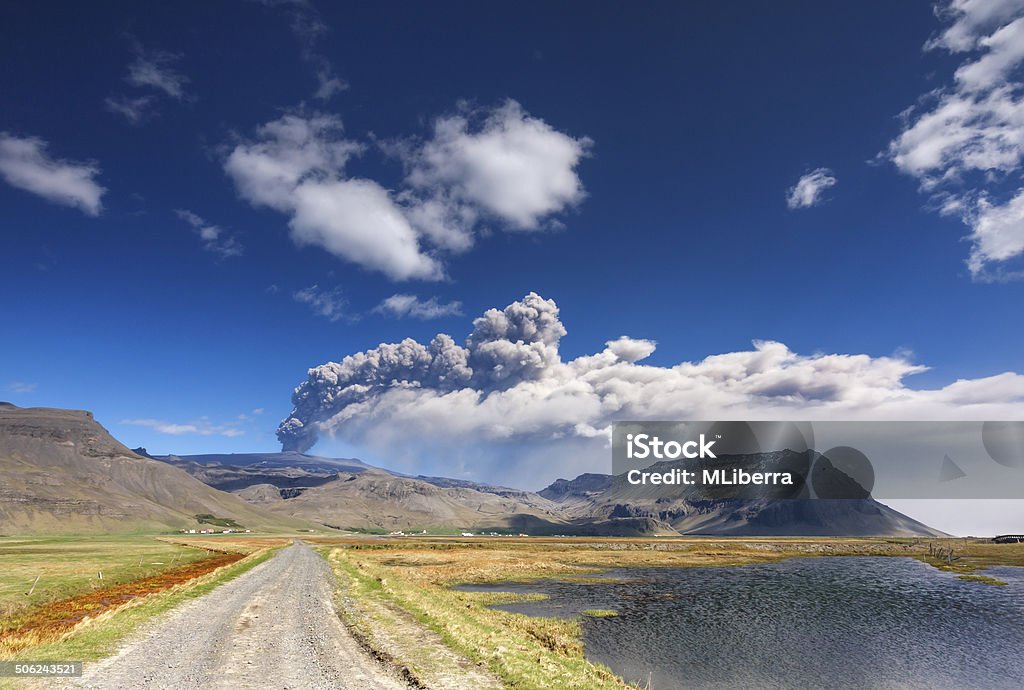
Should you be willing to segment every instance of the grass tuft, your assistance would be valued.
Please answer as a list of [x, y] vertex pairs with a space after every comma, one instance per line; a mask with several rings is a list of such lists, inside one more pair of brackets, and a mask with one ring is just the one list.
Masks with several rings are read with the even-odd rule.
[[606, 609], [588, 609], [581, 612], [585, 616], [595, 618], [609, 618], [618, 617], [619, 613], [615, 611]]
[[977, 574], [966, 574], [958, 576], [958, 579], [966, 581], [977, 582], [993, 586], [1008, 586], [1007, 582], [998, 579], [990, 576]]

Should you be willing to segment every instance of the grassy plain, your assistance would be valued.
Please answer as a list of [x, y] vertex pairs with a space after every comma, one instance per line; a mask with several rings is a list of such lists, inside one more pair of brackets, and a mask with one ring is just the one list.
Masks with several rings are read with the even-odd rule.
[[[988, 565], [1024, 565], [1024, 545], [996, 545], [980, 540], [947, 539], [697, 538], [609, 539], [581, 538], [316, 537], [303, 535], [326, 556], [338, 579], [340, 611], [366, 645], [429, 687], [445, 687], [445, 679], [479, 673], [475, 687], [602, 689], [632, 687], [608, 669], [585, 660], [579, 618], [533, 618], [492, 609], [494, 604], [541, 596], [451, 590], [453, 584], [556, 577], [588, 581], [601, 571], [617, 567], [729, 566], [799, 557], [861, 555], [913, 557], [983, 586], [999, 582], [983, 574]], [[144, 621], [249, 570], [291, 538], [231, 535], [190, 538], [139, 536], [0, 538], [0, 659], [94, 660], [114, 651], [118, 642]], [[585, 614], [598, 619], [614, 612], [594, 610]]]
[[980, 540], [939, 540], [939, 544], [931, 544], [927, 552], [918, 558], [941, 570], [957, 573], [961, 580], [996, 586], [1006, 586], [1006, 582], [979, 572], [990, 566], [1008, 565], [1013, 566], [1024, 566], [1024, 544], [996, 544]]
[[287, 544], [289, 539], [211, 538], [184, 540], [149, 535], [97, 537], [36, 537], [0, 538], [0, 659], [59, 659], [92, 660], [112, 651], [116, 643], [140, 622], [249, 569], [270, 555], [275, 547]]
[[185, 565], [209, 557], [208, 551], [157, 539], [150, 535], [100, 537], [0, 537], [0, 620], [9, 625], [17, 620], [19, 614], [53, 601], [151, 576], [172, 567]]

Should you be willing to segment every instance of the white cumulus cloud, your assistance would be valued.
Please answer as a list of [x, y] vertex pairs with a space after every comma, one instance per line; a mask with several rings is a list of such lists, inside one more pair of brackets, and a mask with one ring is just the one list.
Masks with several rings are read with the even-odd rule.
[[987, 263], [1005, 261], [1024, 253], [1024, 190], [1019, 190], [1013, 198], [1003, 205], [994, 205], [984, 198], [978, 201], [971, 217], [973, 245], [968, 263], [971, 273], [979, 276], [984, 270]]
[[818, 205], [824, 201], [824, 192], [837, 184], [837, 179], [830, 169], [822, 167], [806, 173], [800, 178], [794, 186], [787, 190], [786, 202], [789, 209], [809, 208]]
[[917, 179], [923, 192], [933, 197], [942, 213], [959, 215], [970, 229], [972, 248], [967, 264], [972, 276], [981, 280], [1022, 274], [1008, 269], [1008, 262], [1024, 256], [1024, 244], [1020, 242], [1019, 193], [1006, 193], [1006, 180], [1020, 181], [1024, 156], [1024, 81], [1020, 78], [1024, 61], [1024, 2], [997, 0], [955, 0], [937, 5], [937, 15], [949, 23], [945, 30], [926, 44], [927, 49], [942, 49], [964, 57], [948, 85], [923, 96], [918, 104], [903, 113], [904, 125], [899, 135], [890, 143], [885, 154], [899, 170]]
[[975, 49], [982, 38], [1021, 12], [1020, 0], [951, 0], [935, 5], [936, 14], [948, 22], [947, 28], [940, 34], [929, 41], [926, 45], [926, 49], [944, 48], [952, 52], [961, 52]]
[[571, 138], [526, 113], [519, 104], [510, 101], [486, 113], [439, 119], [431, 140], [395, 145], [409, 171], [402, 188], [394, 192], [375, 180], [348, 176], [346, 168], [350, 159], [367, 151], [367, 145], [345, 137], [341, 121], [334, 115], [290, 113], [259, 128], [254, 139], [237, 143], [225, 157], [224, 167], [242, 197], [255, 206], [267, 207], [288, 215], [291, 236], [297, 244], [318, 246], [339, 257], [397, 280], [439, 280], [444, 278], [444, 252], [464, 252], [472, 246], [479, 223], [494, 220], [502, 227], [515, 230], [539, 230], [549, 218], [578, 204], [585, 194], [575, 168], [590, 145], [589, 140]]
[[414, 278], [437, 279], [443, 276], [441, 265], [435, 258], [424, 252], [419, 238], [400, 208], [395, 203], [387, 190], [373, 180], [353, 179], [302, 183], [295, 190], [295, 210], [290, 224], [293, 238], [301, 245], [316, 245], [358, 264], [379, 270], [395, 280]]
[[298, 244], [320, 246], [335, 255], [400, 280], [413, 278], [436, 279], [442, 276], [440, 264], [422, 250], [417, 234], [387, 190], [372, 180], [345, 178], [346, 161], [365, 150], [362, 144], [344, 139], [340, 118], [319, 114], [306, 117], [291, 113], [258, 129], [256, 141], [238, 144], [226, 158], [225, 168], [243, 197], [256, 206], [266, 206], [290, 215], [291, 236]]
[[409, 156], [410, 171], [409, 182], [415, 188], [424, 190], [432, 197], [465, 204], [498, 218], [516, 230], [537, 230], [543, 219], [577, 204], [584, 198], [584, 189], [575, 169], [593, 143], [587, 138], [574, 138], [556, 130], [543, 121], [527, 114], [517, 102], [510, 100], [487, 114], [475, 127], [471, 117], [462, 114], [436, 120], [433, 138]]
[[102, 209], [101, 198], [106, 190], [95, 181], [100, 172], [96, 164], [56, 159], [48, 155], [48, 143], [38, 137], [19, 137], [3, 132], [0, 136], [0, 173], [6, 182], [12, 186], [35, 194], [54, 203], [74, 207], [91, 216], [98, 216]]
[[306, 179], [315, 180], [339, 176], [348, 160], [365, 149], [361, 144], [344, 139], [341, 120], [334, 116], [317, 114], [306, 117], [295, 114], [290, 114], [259, 127], [255, 141], [237, 145], [225, 159], [225, 169], [234, 181], [241, 195], [255, 205], [261, 205], [284, 211], [292, 209], [294, 190]]

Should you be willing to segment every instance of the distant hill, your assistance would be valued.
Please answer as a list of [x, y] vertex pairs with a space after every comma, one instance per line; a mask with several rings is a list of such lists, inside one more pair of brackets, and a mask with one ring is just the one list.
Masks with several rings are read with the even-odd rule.
[[[282, 514], [343, 528], [396, 530], [454, 528], [478, 531], [494, 530], [513, 531], [541, 530], [549, 533], [564, 531], [566, 522], [557, 506], [533, 493], [521, 492], [511, 497], [464, 487], [440, 487], [422, 480], [397, 475], [378, 469], [355, 473], [341, 473], [333, 480], [305, 490], [291, 498], [283, 498], [263, 504]], [[257, 487], [250, 487], [240, 494], [244, 497], [254, 498]], [[267, 492], [265, 485], [259, 489], [265, 496]]]
[[21, 408], [8, 404], [0, 405], [0, 531], [7, 534], [34, 533], [89, 533], [179, 529], [200, 526], [194, 516], [206, 514], [229, 519], [249, 529], [276, 529], [306, 525], [252, 506], [236, 496], [209, 487], [178, 468], [135, 454], [117, 441], [86, 411], [40, 408]]
[[246, 501], [288, 517], [345, 529], [373, 530], [432, 529], [502, 530], [508, 532], [563, 533], [569, 528], [557, 505], [531, 492], [439, 477], [413, 477], [380, 469], [354, 459], [335, 459], [284, 452], [259, 454], [153, 456], [187, 472], [210, 486], [235, 493]]
[[302, 468], [311, 471], [362, 471], [372, 467], [357, 459], [342, 459], [308, 455], [291, 451], [283, 452], [215, 454], [152, 456], [146, 453], [148, 457], [158, 458], [171, 463], [176, 459], [207, 466], [221, 465], [252, 468], [279, 469]]
[[[345, 529], [414, 530], [439, 528], [543, 534], [627, 536], [690, 534], [739, 535], [936, 535], [940, 533], [869, 498], [822, 501], [798, 500], [708, 500], [693, 496], [656, 495], [609, 475], [588, 473], [571, 480], [559, 479], [538, 493], [444, 477], [409, 476], [374, 467], [353, 459], [333, 459], [287, 452], [283, 453], [160, 457], [214, 487], [232, 491], [251, 503], [285, 516]], [[723, 456], [724, 461], [747, 467], [771, 460], [763, 457]]]
[[246, 453], [226, 454], [147, 456], [178, 467], [204, 483], [224, 491], [237, 491], [256, 484], [269, 484], [284, 488], [295, 488], [299, 490], [319, 485], [332, 480], [340, 473], [358, 473], [372, 468], [359, 460], [326, 458], [306, 455], [294, 452], [276, 453]]

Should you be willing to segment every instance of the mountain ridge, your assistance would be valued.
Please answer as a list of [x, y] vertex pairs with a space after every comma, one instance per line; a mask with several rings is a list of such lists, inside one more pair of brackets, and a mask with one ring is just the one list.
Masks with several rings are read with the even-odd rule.
[[[588, 472], [571, 480], [560, 479], [538, 492], [442, 477], [412, 476], [373, 466], [353, 458], [331, 458], [289, 452], [151, 456], [143, 447], [133, 452], [116, 440], [88, 411], [17, 407], [0, 403], [0, 522], [5, 532], [93, 532], [139, 530], [175, 530], [196, 526], [196, 516], [205, 514], [231, 519], [250, 529], [305, 528], [315, 524], [331, 528], [374, 531], [447, 530], [555, 535], [629, 536], [675, 535], [936, 536], [943, 534], [867, 497], [838, 500], [711, 499], [694, 495], [663, 495], [631, 486], [620, 477]], [[764, 458], [736, 456], [726, 461], [739, 465], [760, 463]]]
[[[572, 480], [560, 479], [536, 492], [458, 479], [406, 475], [361, 463], [354, 472], [332, 472], [332, 466], [320, 464], [320, 474], [287, 475], [282, 457], [311, 457], [288, 451], [276, 454], [237, 454], [234, 458], [245, 462], [241, 466], [207, 465], [198, 470], [191, 456], [164, 456], [168, 460], [200, 476], [219, 475], [220, 486], [231, 486], [241, 497], [282, 514], [338, 528], [388, 531], [451, 528], [491, 531], [578, 535], [600, 533], [623, 536], [699, 534], [717, 535], [836, 536], [939, 536], [943, 534], [862, 494], [850, 493], [857, 498], [821, 500], [787, 499], [712, 499], [664, 495], [628, 485], [621, 476], [585, 472]], [[252, 458], [269, 458], [279, 467], [274, 475], [251, 471], [263, 465]], [[749, 466], [763, 463], [763, 458], [728, 456], [723, 462]]]
[[135, 454], [111, 436], [89, 411], [52, 408], [21, 408], [8, 403], [0, 406], [0, 524], [4, 533], [86, 533], [177, 530], [200, 526], [196, 516], [205, 514], [230, 519], [250, 529], [279, 529], [306, 525], [262, 510], [232, 495], [213, 489], [181, 470], [161, 462]]

